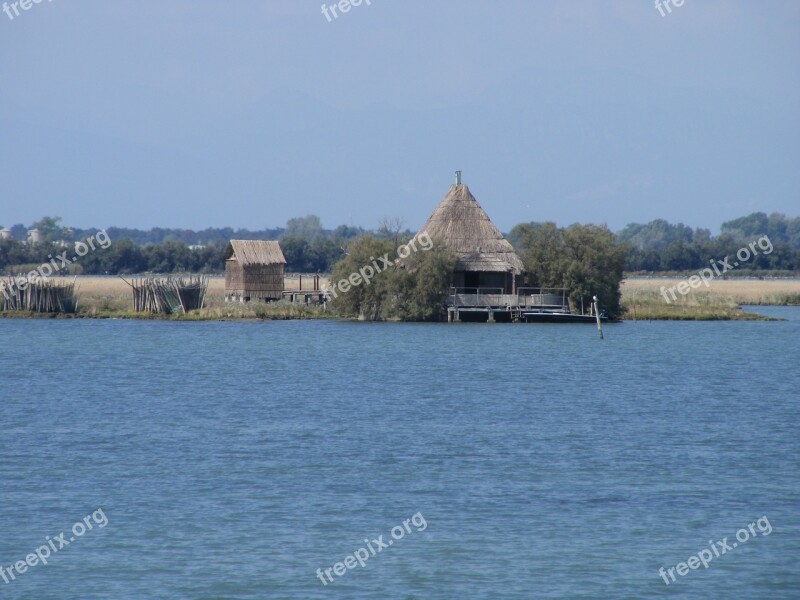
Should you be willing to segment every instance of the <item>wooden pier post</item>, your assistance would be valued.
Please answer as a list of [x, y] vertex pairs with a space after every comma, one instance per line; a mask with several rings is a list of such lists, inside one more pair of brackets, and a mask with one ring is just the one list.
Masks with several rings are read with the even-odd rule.
[[598, 301], [597, 296], [593, 296], [593, 302], [592, 304], [594, 312], [596, 318], [596, 322], [597, 326], [599, 339], [604, 339], [603, 333], [602, 331], [600, 318], [598, 308]]

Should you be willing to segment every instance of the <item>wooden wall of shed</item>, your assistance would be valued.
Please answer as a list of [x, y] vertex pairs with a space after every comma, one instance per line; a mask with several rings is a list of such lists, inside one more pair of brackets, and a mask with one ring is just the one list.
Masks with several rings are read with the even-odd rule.
[[231, 292], [245, 289], [244, 288], [244, 273], [241, 264], [236, 260], [230, 259], [225, 261], [225, 291], [227, 296]]
[[243, 267], [237, 260], [227, 260], [226, 265], [226, 272], [225, 295], [251, 299], [252, 301], [281, 300], [284, 287], [284, 264], [258, 265], [248, 265]]

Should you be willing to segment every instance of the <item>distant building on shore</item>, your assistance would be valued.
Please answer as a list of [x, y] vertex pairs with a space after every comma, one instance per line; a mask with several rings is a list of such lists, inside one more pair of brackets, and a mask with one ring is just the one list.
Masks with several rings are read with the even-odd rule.
[[477, 289], [496, 290], [492, 293], [515, 294], [522, 281], [524, 264], [511, 245], [481, 207], [466, 185], [461, 183], [461, 171], [456, 171], [456, 181], [420, 230], [457, 255], [459, 259], [455, 270], [452, 286], [475, 294]]
[[41, 233], [38, 228], [34, 228], [27, 231], [27, 240], [30, 245], [37, 244], [41, 242]]
[[281, 300], [284, 287], [284, 269], [286, 262], [278, 241], [230, 240], [225, 253], [225, 301], [251, 302], [268, 302]]
[[0, 240], [11, 240], [12, 238], [12, 234], [11, 230], [7, 228], [2, 228], [4, 229], [0, 229]]

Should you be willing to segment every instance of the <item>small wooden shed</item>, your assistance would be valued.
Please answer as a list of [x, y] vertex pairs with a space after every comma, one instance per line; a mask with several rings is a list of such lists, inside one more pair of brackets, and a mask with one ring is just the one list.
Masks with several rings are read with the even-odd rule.
[[284, 287], [284, 269], [286, 262], [278, 241], [246, 240], [230, 240], [225, 253], [225, 301], [251, 302], [249, 301], [268, 302], [281, 300]]

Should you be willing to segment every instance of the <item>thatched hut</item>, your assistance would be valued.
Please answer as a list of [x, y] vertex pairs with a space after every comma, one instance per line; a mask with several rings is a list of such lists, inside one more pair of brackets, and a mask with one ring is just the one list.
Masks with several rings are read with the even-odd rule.
[[284, 286], [284, 267], [286, 262], [278, 241], [231, 240], [225, 252], [225, 300], [245, 302], [253, 301], [268, 302], [281, 299]]
[[523, 262], [471, 193], [467, 186], [460, 183], [460, 171], [457, 180], [420, 230], [456, 254], [459, 259], [452, 284], [456, 288], [465, 288], [466, 293], [475, 293], [475, 288], [502, 290], [504, 294], [514, 294], [521, 283], [524, 270]]

